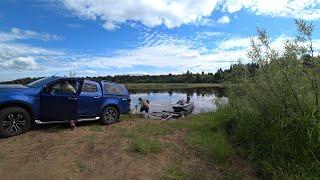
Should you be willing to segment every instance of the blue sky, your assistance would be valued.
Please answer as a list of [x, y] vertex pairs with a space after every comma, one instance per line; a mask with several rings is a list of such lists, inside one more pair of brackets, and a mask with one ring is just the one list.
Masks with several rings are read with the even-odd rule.
[[0, 5], [0, 80], [9, 80], [24, 77], [47, 76], [55, 74], [66, 75], [71, 71], [80, 76], [92, 76], [126, 74], [153, 74], [182, 73], [188, 70], [195, 72], [214, 72], [220, 68], [225, 69], [237, 61], [250, 62], [246, 55], [250, 38], [255, 36], [256, 27], [265, 28], [270, 34], [273, 48], [281, 51], [283, 42], [296, 34], [293, 18], [298, 18], [307, 20], [314, 23], [316, 30], [314, 34], [315, 46], [318, 51], [320, 47], [320, 0], [155, 0], [151, 1], [147, 0], [49, 0], [1, 0]]

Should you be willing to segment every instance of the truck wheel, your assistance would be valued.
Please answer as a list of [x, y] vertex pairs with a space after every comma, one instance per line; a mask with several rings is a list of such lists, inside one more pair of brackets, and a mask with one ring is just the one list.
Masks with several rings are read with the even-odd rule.
[[19, 107], [10, 107], [4, 109], [0, 111], [0, 136], [3, 137], [9, 137], [18, 135], [23, 133], [29, 130], [31, 122], [31, 118], [29, 113], [24, 109]]
[[118, 121], [119, 119], [119, 113], [117, 109], [115, 107], [109, 106], [110, 107], [106, 107], [102, 113], [100, 118], [101, 124], [105, 125], [110, 124], [112, 124]]

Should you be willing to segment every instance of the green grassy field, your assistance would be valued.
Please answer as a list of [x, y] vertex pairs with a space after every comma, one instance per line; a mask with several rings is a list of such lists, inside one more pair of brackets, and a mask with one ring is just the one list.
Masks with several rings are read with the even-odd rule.
[[131, 90], [137, 90], [139, 89], [146, 90], [150, 89], [155, 90], [176, 89], [184, 89], [201, 88], [212, 88], [216, 87], [218, 88], [222, 88], [223, 86], [222, 84], [206, 83], [137, 83], [131, 84], [131, 83], [129, 84], [125, 84], [126, 87]]

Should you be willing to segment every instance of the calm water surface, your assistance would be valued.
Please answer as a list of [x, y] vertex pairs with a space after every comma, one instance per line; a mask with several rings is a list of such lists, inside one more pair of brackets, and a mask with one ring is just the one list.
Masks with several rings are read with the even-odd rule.
[[218, 98], [224, 102], [227, 102], [227, 98], [224, 95], [224, 89], [213, 89], [203, 88], [201, 89], [175, 90], [161, 91], [155, 91], [151, 90], [147, 91], [131, 91], [131, 97], [132, 101], [131, 105], [131, 109], [134, 110], [136, 105], [138, 104], [138, 98], [141, 97], [150, 100], [150, 112], [173, 111], [172, 104], [176, 103], [179, 100], [190, 96], [192, 102], [194, 102], [195, 108], [192, 114], [198, 114], [204, 112], [215, 111], [217, 108], [215, 103]]

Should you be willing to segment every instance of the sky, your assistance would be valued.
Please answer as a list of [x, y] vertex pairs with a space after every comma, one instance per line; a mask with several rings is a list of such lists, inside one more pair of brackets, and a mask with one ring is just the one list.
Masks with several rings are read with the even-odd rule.
[[283, 42], [294, 37], [297, 33], [295, 27], [294, 18], [310, 21], [315, 25], [315, 31], [313, 35], [315, 50], [320, 51], [320, 0], [32, 0], [0, 0], [0, 81], [28, 77], [50, 76], [55, 74], [63, 76], [72, 72], [79, 76], [95, 76], [129, 74], [135, 75], [144, 74], [179, 74], [187, 71], [196, 72], [216, 72], [219, 68], [226, 69], [231, 65], [240, 61], [244, 63], [251, 62], [247, 55], [247, 51], [250, 46], [250, 38], [255, 36], [257, 27], [266, 29], [271, 39], [272, 47], [280, 51], [283, 47]]

